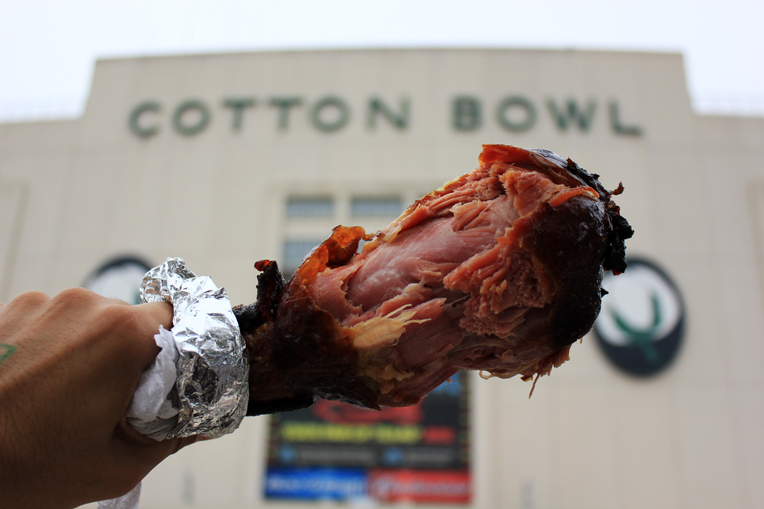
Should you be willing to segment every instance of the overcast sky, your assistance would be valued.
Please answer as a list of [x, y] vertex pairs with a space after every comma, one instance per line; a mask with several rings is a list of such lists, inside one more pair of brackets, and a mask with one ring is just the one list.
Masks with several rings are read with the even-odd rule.
[[6, 121], [79, 114], [87, 97], [95, 59], [108, 57], [286, 49], [397, 47], [462, 47], [639, 50], [681, 52], [685, 58], [688, 86], [694, 104], [702, 111], [734, 111], [764, 115], [764, 0], [644, 0], [636, 1], [602, 0], [276, 0], [264, 1], [134, 0], [128, 1], [90, 0], [0, 0], [0, 121]]

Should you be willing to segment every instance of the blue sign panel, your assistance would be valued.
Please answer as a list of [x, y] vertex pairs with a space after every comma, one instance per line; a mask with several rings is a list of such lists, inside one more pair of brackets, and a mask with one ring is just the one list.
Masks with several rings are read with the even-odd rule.
[[309, 468], [269, 468], [265, 480], [265, 493], [267, 498], [301, 499], [315, 500], [320, 499], [334, 499], [341, 500], [366, 498], [368, 479], [367, 473], [363, 469], [333, 468]]

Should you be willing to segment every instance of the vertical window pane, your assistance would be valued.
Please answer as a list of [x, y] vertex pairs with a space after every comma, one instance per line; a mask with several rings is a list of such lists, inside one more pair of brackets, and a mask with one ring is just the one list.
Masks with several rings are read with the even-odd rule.
[[398, 217], [403, 210], [402, 203], [400, 197], [359, 197], [353, 199], [351, 205], [351, 214], [355, 216], [381, 216]]
[[321, 197], [310, 198], [293, 197], [288, 199], [287, 206], [287, 217], [327, 217], [333, 215], [333, 199]]

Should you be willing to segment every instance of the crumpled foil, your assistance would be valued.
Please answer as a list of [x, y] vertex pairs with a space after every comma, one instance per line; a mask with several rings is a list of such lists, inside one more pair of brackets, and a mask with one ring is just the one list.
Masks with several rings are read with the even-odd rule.
[[[175, 359], [177, 378], [174, 386], [167, 397], [178, 412], [169, 424], [165, 438], [172, 438], [196, 435], [214, 438], [233, 432], [245, 417], [249, 396], [249, 360], [245, 350], [245, 344], [228, 298], [224, 288], [217, 288], [208, 276], [197, 277], [180, 258], [168, 258], [163, 264], [151, 270], [145, 275], [140, 288], [140, 296], [142, 303], [167, 301], [173, 304], [173, 327], [171, 332], [178, 355]], [[166, 422], [157, 423], [167, 428]]]

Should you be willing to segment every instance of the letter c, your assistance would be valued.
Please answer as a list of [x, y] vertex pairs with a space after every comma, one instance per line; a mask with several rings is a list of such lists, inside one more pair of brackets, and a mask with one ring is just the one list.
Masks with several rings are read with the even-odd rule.
[[155, 101], [146, 101], [136, 106], [129, 115], [128, 124], [130, 131], [139, 138], [149, 138], [155, 135], [160, 131], [156, 124], [149, 126], [142, 126], [139, 122], [142, 115], [147, 112], [158, 113], [161, 109], [161, 105]]

